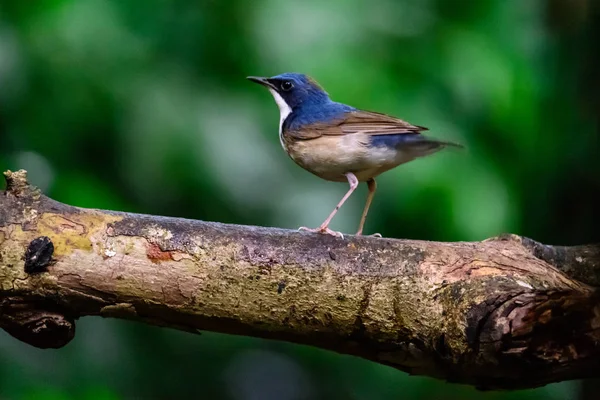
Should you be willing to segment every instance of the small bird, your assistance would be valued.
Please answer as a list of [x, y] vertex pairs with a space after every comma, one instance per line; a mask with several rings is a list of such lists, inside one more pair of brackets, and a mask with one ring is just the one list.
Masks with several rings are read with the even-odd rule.
[[357, 109], [348, 105], [332, 101], [326, 91], [311, 77], [298, 73], [284, 73], [270, 78], [250, 76], [246, 79], [264, 85], [272, 94], [280, 110], [279, 137], [282, 146], [293, 161], [306, 170], [325, 180], [339, 182], [348, 182], [351, 187], [324, 222], [316, 229], [300, 227], [301, 230], [343, 237], [342, 233], [331, 230], [329, 224], [339, 209], [355, 190], [360, 182], [366, 182], [368, 187], [368, 195], [356, 235], [362, 235], [365, 220], [376, 190], [375, 178], [382, 173], [414, 159], [432, 154], [448, 146], [461, 147], [461, 145], [429, 138], [420, 133], [428, 128], [414, 125], [402, 120], [385, 114]]

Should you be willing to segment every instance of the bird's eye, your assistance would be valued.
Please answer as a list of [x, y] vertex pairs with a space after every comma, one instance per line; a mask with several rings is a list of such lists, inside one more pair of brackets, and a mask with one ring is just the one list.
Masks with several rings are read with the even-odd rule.
[[290, 91], [293, 87], [294, 86], [292, 82], [290, 81], [283, 81], [281, 84], [281, 90], [284, 91]]

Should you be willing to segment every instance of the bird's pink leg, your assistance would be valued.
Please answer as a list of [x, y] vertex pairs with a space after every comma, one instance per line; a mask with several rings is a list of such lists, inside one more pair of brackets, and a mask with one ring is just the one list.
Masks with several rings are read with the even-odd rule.
[[[376, 183], [374, 179], [367, 180], [368, 190], [369, 190], [368, 195], [364, 209], [360, 221], [358, 230], [356, 234], [357, 236], [362, 235], [363, 228], [366, 220], [367, 214], [371, 204], [377, 187]], [[376, 236], [380, 237], [382, 236], [377, 233], [369, 236]]]
[[344, 175], [347, 177], [350, 188], [348, 191], [336, 206], [332, 212], [324, 222], [318, 228], [314, 228], [300, 227], [299, 230], [318, 233], [327, 234], [343, 238], [343, 233], [334, 231], [328, 228], [329, 224], [337, 212], [358, 186], [359, 183], [357, 178], [354, 174], [349, 172]]

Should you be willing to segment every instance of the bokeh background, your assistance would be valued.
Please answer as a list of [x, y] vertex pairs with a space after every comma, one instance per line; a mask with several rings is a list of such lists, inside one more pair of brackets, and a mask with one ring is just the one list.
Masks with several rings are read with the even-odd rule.
[[[466, 144], [467, 152], [444, 152], [383, 174], [366, 229], [390, 237], [453, 241], [479, 240], [505, 232], [519, 233], [546, 243], [570, 245], [598, 241], [600, 166], [598, 130], [600, 106], [600, 12], [596, 0], [387, 0], [287, 1], [279, 0], [229, 1], [187, 0], [0, 0], [0, 170], [26, 168], [33, 183], [54, 199], [78, 206], [148, 213], [223, 222], [292, 228], [319, 225], [347, 189], [345, 184], [324, 182], [300, 169], [282, 152], [277, 135], [279, 113], [268, 91], [243, 79], [248, 75], [273, 75], [288, 71], [312, 74], [335, 99], [362, 108], [389, 113], [430, 128], [433, 136]], [[61, 350], [35, 350], [0, 332], [0, 399], [122, 399], [139, 398], [264, 399], [593, 399], [600, 391], [593, 383], [565, 382], [534, 390], [505, 393], [480, 393], [471, 388], [408, 375], [377, 364], [303, 346], [210, 333], [199, 336], [122, 321], [83, 318], [73, 343]], [[363, 186], [340, 212], [331, 227], [347, 232], [355, 231], [367, 191]]]

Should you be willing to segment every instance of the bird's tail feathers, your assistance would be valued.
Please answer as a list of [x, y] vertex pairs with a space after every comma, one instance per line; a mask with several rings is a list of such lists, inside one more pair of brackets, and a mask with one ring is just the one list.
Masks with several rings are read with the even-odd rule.
[[414, 137], [410, 142], [406, 143], [410, 149], [420, 154], [418, 156], [423, 156], [431, 154], [443, 149], [449, 147], [464, 149], [464, 146], [460, 144], [448, 141], [444, 141], [428, 137], [421, 135], [417, 136], [419, 137]]

